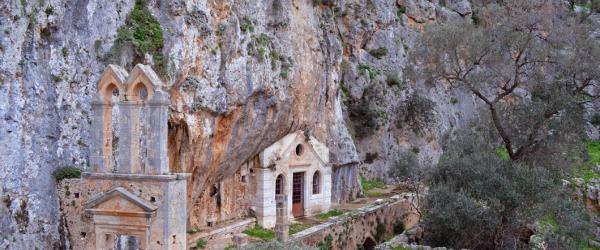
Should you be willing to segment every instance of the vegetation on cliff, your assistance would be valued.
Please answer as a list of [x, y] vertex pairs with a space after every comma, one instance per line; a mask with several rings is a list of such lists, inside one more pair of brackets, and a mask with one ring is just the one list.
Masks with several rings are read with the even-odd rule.
[[[537, 236], [548, 249], [577, 249], [586, 247], [593, 234], [590, 216], [568, 187], [562, 185], [562, 180], [570, 178], [580, 166], [596, 162], [595, 142], [590, 143], [586, 153], [586, 105], [599, 98], [596, 92], [590, 90], [599, 87], [600, 44], [592, 35], [595, 27], [587, 14], [558, 8], [547, 1], [529, 0], [485, 4], [476, 10], [478, 22], [451, 22], [427, 27], [420, 37], [421, 42], [411, 53], [412, 67], [408, 73], [412, 76], [470, 92], [483, 106], [469, 130], [458, 130], [448, 135], [443, 144], [443, 154], [435, 168], [423, 175], [430, 189], [423, 201], [423, 222], [426, 229], [425, 241], [428, 245], [475, 249], [512, 249], [532, 247]], [[406, 164], [398, 164], [390, 173], [395, 177], [407, 175]]]

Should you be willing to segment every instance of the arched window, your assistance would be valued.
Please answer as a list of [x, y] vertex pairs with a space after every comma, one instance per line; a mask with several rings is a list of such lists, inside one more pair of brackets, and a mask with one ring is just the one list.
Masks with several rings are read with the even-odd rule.
[[298, 144], [296, 147], [295, 152], [297, 156], [301, 156], [302, 154], [304, 149], [303, 148], [302, 144]]
[[281, 173], [276, 179], [276, 181], [275, 185], [276, 185], [275, 189], [275, 193], [276, 195], [281, 194], [283, 194], [284, 187], [284, 183], [283, 176]]
[[318, 171], [316, 171], [313, 176], [313, 180], [312, 184], [313, 190], [313, 194], [319, 194], [320, 192], [320, 172]]

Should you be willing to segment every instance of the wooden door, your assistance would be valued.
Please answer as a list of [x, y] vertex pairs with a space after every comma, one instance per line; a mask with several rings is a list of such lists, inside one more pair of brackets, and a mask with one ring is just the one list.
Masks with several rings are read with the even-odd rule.
[[293, 174], [292, 191], [292, 213], [294, 217], [300, 217], [304, 216], [304, 180], [304, 172], [298, 172], [300, 173], [295, 173]]

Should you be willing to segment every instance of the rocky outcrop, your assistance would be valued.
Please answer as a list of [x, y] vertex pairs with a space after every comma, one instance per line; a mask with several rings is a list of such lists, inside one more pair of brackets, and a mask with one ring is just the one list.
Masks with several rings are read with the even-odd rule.
[[[424, 0], [381, 1], [337, 0], [308, 1], [292, 0], [248, 1], [222, 0], [145, 0], [137, 18], [151, 21], [140, 24], [128, 18], [135, 9], [135, 0], [100, 1], [94, 0], [67, 1], [59, 0], [23, 1], [0, 1], [0, 145], [1, 198], [0, 217], [0, 248], [51, 249], [67, 245], [52, 172], [59, 167], [74, 166], [85, 170], [89, 161], [90, 102], [101, 73], [109, 61], [125, 66], [140, 62], [153, 64], [170, 92], [169, 153], [171, 171], [193, 173], [188, 185], [189, 205], [208, 198], [201, 196], [235, 175], [242, 164], [288, 133], [303, 129], [328, 145], [333, 166], [334, 200], [345, 201], [359, 194], [358, 176], [385, 178], [387, 169], [398, 160], [398, 152], [410, 150], [424, 163], [434, 162], [441, 153], [439, 140], [445, 132], [468, 123], [477, 106], [475, 99], [468, 94], [408, 77], [403, 74], [417, 32], [430, 23], [459, 18], [470, 18], [471, 6], [467, 0], [428, 1]], [[421, 131], [406, 125], [405, 101], [417, 94], [432, 102], [434, 120]], [[231, 193], [239, 188], [231, 187], [222, 192]], [[136, 27], [144, 34], [133, 37]], [[205, 209], [187, 209], [202, 214]]]

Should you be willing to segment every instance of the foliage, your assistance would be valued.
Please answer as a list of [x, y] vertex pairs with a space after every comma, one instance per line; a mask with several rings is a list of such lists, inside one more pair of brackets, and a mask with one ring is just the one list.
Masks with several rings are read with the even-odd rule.
[[62, 54], [64, 58], [67, 58], [69, 54], [69, 51], [67, 47], [66, 46], [62, 48], [61, 51]]
[[205, 240], [201, 239], [197, 241], [196, 240], [195, 248], [198, 249], [205, 249], [207, 244], [207, 242]]
[[332, 217], [339, 216], [343, 214], [344, 214], [344, 212], [334, 209], [332, 210], [327, 211], [329, 212], [322, 213], [317, 215], [316, 218], [322, 220], [327, 220]]
[[293, 223], [289, 225], [289, 235], [292, 235], [305, 230], [312, 227], [314, 225], [309, 224], [299, 223]]
[[546, 10], [553, 4], [547, 1], [530, 0], [526, 1], [504, 1], [486, 5], [477, 10], [477, 15], [480, 20], [478, 25], [462, 21], [429, 26], [423, 33], [416, 48], [411, 51], [412, 66], [406, 73], [415, 77], [428, 78], [431, 82], [448, 84], [452, 87], [468, 90], [483, 103], [487, 113], [487, 124], [495, 129], [495, 138], [506, 148], [511, 160], [519, 161], [533, 158], [540, 160], [542, 155], [562, 156], [569, 153], [551, 145], [559, 143], [563, 145], [579, 143], [582, 138], [582, 127], [585, 123], [583, 105], [599, 97], [587, 90], [599, 85], [600, 73], [596, 68], [600, 63], [600, 46], [591, 35], [595, 30], [590, 19], [574, 13], [553, 13]]
[[370, 79], [374, 79], [380, 72], [376, 69], [371, 68], [369, 65], [365, 64], [359, 64], [358, 69], [360, 75], [364, 75], [366, 71], [369, 76]]
[[387, 74], [386, 75], [386, 82], [388, 85], [389, 86], [397, 86], [401, 87], [406, 84], [404, 82], [404, 81], [400, 79], [397, 75], [398, 74], [389, 73]]
[[381, 48], [374, 49], [369, 51], [369, 54], [378, 59], [380, 59], [387, 55], [388, 53], [388, 49], [384, 47], [379, 47]]
[[377, 109], [371, 108], [366, 100], [362, 100], [350, 103], [349, 103], [348, 107], [349, 117], [352, 122], [355, 134], [359, 139], [367, 136], [379, 128]]
[[200, 231], [197, 227], [195, 227], [187, 230], [187, 234], [192, 234], [196, 233]]
[[328, 234], [323, 241], [319, 242], [318, 245], [319, 250], [329, 250], [333, 249], [332, 243], [333, 239], [334, 238], [330, 235], [332, 234]]
[[275, 238], [275, 233], [273, 230], [264, 228], [258, 224], [257, 224], [252, 228], [248, 229], [243, 232], [244, 233], [252, 237], [259, 238], [265, 240], [270, 240]]
[[64, 179], [68, 179], [79, 178], [81, 177], [81, 171], [79, 168], [75, 167], [64, 167], [58, 169], [54, 171], [53, 175], [57, 183]]
[[527, 243], [521, 240], [524, 228], [539, 219], [551, 212], [560, 227], [566, 230], [558, 230], [550, 236], [558, 245], [565, 246], [583, 240], [590, 232], [586, 218], [581, 216], [583, 209], [570, 200], [567, 190], [562, 189], [559, 179], [548, 170], [539, 166], [504, 160], [498, 155], [495, 148], [486, 137], [476, 132], [459, 131], [457, 137], [447, 141], [444, 146], [444, 152], [437, 166], [427, 180], [431, 188], [426, 198], [423, 223], [428, 232], [424, 238], [428, 245], [441, 245], [455, 248], [488, 249], [520, 248], [525, 247]]
[[242, 18], [242, 20], [240, 22], [240, 30], [243, 32], [254, 32], [254, 26], [252, 22], [247, 18]]
[[361, 185], [363, 189], [364, 192], [367, 192], [375, 188], [386, 188], [386, 186], [383, 180], [375, 179], [370, 180], [365, 178], [361, 176]]
[[396, 14], [399, 19], [402, 19], [402, 15], [406, 13], [406, 7], [404, 6], [398, 6], [398, 8]]
[[503, 160], [510, 160], [510, 157], [506, 149], [507, 148], [501, 147], [497, 147], [495, 151], [497, 156], [501, 158]]
[[596, 165], [600, 164], [600, 140], [598, 141], [593, 141], [588, 143], [587, 146], [587, 152], [590, 158], [590, 163], [594, 165]]
[[409, 97], [399, 106], [398, 111], [398, 119], [396, 122], [397, 128], [410, 128], [416, 133], [422, 133], [424, 129], [428, 127], [435, 122], [435, 115], [434, 111], [435, 103], [428, 99], [418, 94], [414, 94]]
[[144, 62], [146, 54], [151, 54], [155, 69], [162, 73], [166, 72], [166, 59], [162, 52], [164, 45], [163, 31], [159, 22], [151, 13], [146, 6], [145, 0], [136, 0], [134, 7], [127, 17], [125, 24], [118, 29], [117, 34], [117, 38], [111, 50], [110, 57], [113, 57], [112, 60], [118, 60], [121, 50], [125, 45], [129, 45], [133, 47], [135, 54], [132, 64]]

